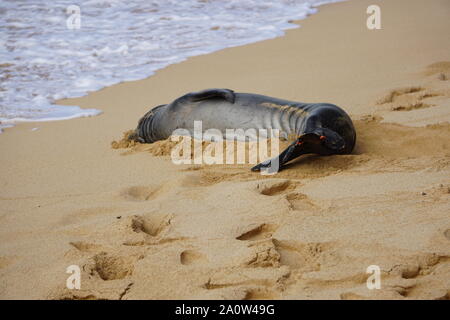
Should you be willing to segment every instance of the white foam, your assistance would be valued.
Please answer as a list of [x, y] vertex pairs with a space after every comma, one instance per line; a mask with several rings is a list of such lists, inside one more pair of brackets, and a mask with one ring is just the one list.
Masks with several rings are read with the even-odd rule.
[[114, 0], [92, 0], [80, 2], [81, 16], [81, 28], [73, 30], [67, 28], [67, 7], [75, 3], [71, 0], [50, 1], [28, 0], [24, 1], [4, 1], [0, 3], [0, 106], [0, 130], [22, 121], [45, 121], [69, 119], [100, 114], [99, 110], [55, 105], [54, 101], [61, 98], [82, 96], [87, 93], [119, 82], [142, 79], [151, 75], [157, 70], [182, 61], [189, 57], [280, 36], [288, 29], [298, 27], [288, 21], [302, 19], [316, 11], [315, 5], [336, 1], [310, 0], [155, 0], [151, 1], [133, 0], [124, 1]]

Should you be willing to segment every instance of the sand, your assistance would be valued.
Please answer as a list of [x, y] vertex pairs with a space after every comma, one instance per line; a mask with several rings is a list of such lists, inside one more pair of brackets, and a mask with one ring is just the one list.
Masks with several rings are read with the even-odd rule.
[[[193, 58], [160, 71], [148, 79], [116, 85], [77, 99], [64, 100], [58, 103], [101, 109], [105, 112], [97, 117], [55, 122], [21, 124], [0, 134], [1, 161], [0, 174], [0, 299], [407, 299], [448, 299], [450, 295], [450, 42], [448, 37], [450, 4], [447, 0], [406, 0], [388, 1], [360, 0], [322, 6], [319, 13], [299, 22], [302, 28], [288, 31], [286, 36]], [[331, 102], [344, 107], [355, 121], [358, 136], [357, 147], [352, 155], [325, 157], [310, 156], [292, 163], [288, 169], [274, 176], [263, 176], [249, 171], [250, 165], [174, 165], [168, 156], [171, 146], [167, 141], [155, 146], [110, 145], [122, 138], [122, 133], [135, 127], [139, 118], [151, 107], [168, 102], [185, 93], [211, 87], [221, 87], [307, 102]], [[367, 30], [366, 9], [369, 4], [379, 4], [382, 11], [382, 30]], [[66, 289], [66, 267], [77, 264], [81, 269], [81, 290]], [[381, 271], [381, 289], [369, 290], [366, 285], [369, 265], [378, 265]]]

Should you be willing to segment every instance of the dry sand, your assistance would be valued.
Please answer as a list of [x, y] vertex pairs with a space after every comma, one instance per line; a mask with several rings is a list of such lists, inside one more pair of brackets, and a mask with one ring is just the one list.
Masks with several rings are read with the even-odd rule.
[[[318, 14], [300, 22], [302, 28], [290, 31], [284, 37], [193, 58], [165, 69], [148, 79], [116, 85], [78, 99], [65, 100], [61, 103], [105, 110], [103, 115], [92, 118], [46, 123], [21, 124], [0, 135], [1, 158], [0, 181], [0, 298], [138, 299], [216, 298], [221, 299], [366, 299], [448, 299], [450, 295], [450, 41], [450, 3], [446, 0], [404, 0], [390, 1], [360, 0], [322, 6]], [[171, 146], [164, 142], [150, 150], [144, 147], [123, 150], [111, 148], [111, 141], [120, 139], [123, 132], [135, 127], [139, 118], [152, 106], [169, 102], [183, 93], [211, 87], [221, 87], [307, 102], [332, 102], [345, 108], [356, 122], [358, 138], [355, 154], [320, 158], [313, 156], [297, 161], [278, 175], [267, 177], [249, 171], [250, 165], [232, 166], [175, 166], [166, 155]], [[382, 30], [369, 31], [366, 27], [366, 7], [378, 3], [382, 11]], [[77, 264], [82, 268], [81, 290], [66, 290], [66, 267]], [[368, 265], [379, 265], [382, 273], [381, 289], [369, 290], [366, 286]]]

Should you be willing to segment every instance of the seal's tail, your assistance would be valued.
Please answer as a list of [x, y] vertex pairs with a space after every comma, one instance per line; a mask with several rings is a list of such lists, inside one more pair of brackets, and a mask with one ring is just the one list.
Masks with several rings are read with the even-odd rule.
[[145, 143], [151, 143], [155, 141], [155, 140], [152, 134], [152, 127], [151, 125], [153, 116], [155, 115], [156, 110], [162, 107], [167, 106], [165, 105], [159, 105], [148, 111], [139, 121], [137, 127], [134, 132], [135, 133], [130, 135], [130, 139], [132, 139], [138, 142]]
[[129, 141], [135, 141], [141, 143], [145, 143], [144, 139], [139, 136], [139, 133], [138, 129], [135, 129], [131, 131], [126, 138]]

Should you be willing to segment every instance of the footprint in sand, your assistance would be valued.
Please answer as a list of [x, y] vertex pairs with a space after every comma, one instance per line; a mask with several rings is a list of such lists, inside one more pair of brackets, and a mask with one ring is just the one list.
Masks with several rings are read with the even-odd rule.
[[391, 274], [397, 275], [404, 279], [414, 279], [423, 277], [428, 275], [432, 273], [441, 265], [450, 262], [450, 257], [446, 256], [441, 256], [437, 254], [429, 254], [418, 254], [415, 258], [416, 262], [410, 263], [400, 264], [393, 267], [389, 272]]
[[290, 209], [295, 210], [312, 210], [317, 208], [317, 207], [305, 194], [296, 192], [293, 192], [286, 195], [286, 199], [289, 203]]
[[100, 252], [102, 253], [97, 254], [92, 258], [93, 264], [91, 267], [92, 273], [97, 274], [101, 279], [106, 281], [111, 280], [115, 280], [122, 279], [132, 274], [134, 267], [134, 263], [138, 260], [134, 257], [124, 257], [104, 252]]
[[407, 87], [393, 90], [388, 93], [385, 97], [381, 98], [378, 102], [379, 105], [388, 105], [392, 111], [409, 111], [417, 109], [428, 108], [435, 105], [428, 103], [426, 103], [422, 100], [429, 98], [438, 96], [442, 95], [440, 93], [429, 90], [422, 87]]
[[260, 194], [268, 196], [272, 196], [277, 195], [282, 193], [288, 189], [295, 187], [291, 181], [286, 179], [270, 179], [272, 180], [267, 180], [258, 182], [256, 186], [256, 189]]
[[243, 300], [271, 300], [278, 299], [279, 295], [271, 290], [267, 288], [261, 287], [258, 288], [246, 289], [246, 294]]
[[161, 188], [160, 187], [138, 186], [132, 186], [121, 191], [120, 195], [125, 199], [127, 200], [136, 201], [145, 201], [153, 199], [157, 196], [158, 192]]
[[444, 232], [444, 236], [449, 240], [450, 240], [450, 229], [448, 229]]
[[280, 254], [276, 248], [272, 239], [266, 239], [268, 240], [257, 241], [249, 243], [248, 247], [252, 250], [252, 254], [244, 259], [243, 266], [249, 267], [260, 268], [258, 267], [268, 268], [272, 267], [276, 268], [280, 267]]
[[386, 95], [377, 101], [377, 104], [381, 104], [392, 103], [399, 99], [397, 98], [402, 96], [411, 94], [423, 91], [425, 89], [423, 88], [418, 86], [414, 86], [412, 87], [400, 88], [392, 90]]
[[[202, 170], [196, 169], [186, 169], [189, 173], [184, 177], [180, 184], [185, 187], [202, 187], [211, 186], [225, 181], [246, 179], [244, 178], [248, 176], [247, 172], [243, 173], [242, 170], [230, 170], [230, 172], [225, 172], [218, 170], [212, 170], [211, 168], [207, 168]], [[189, 172], [190, 171], [195, 171], [193, 172]]]
[[272, 239], [273, 233], [278, 229], [278, 225], [264, 223], [262, 224], [252, 224], [244, 228], [237, 232], [239, 235], [235, 238], [238, 240], [247, 242], [247, 245], [251, 250], [249, 254], [242, 257], [242, 261], [243, 266], [252, 267], [279, 267], [280, 255], [275, 246]]
[[419, 265], [403, 265], [401, 269], [401, 277], [404, 279], [412, 279], [417, 277], [420, 273], [420, 269]]
[[298, 269], [304, 272], [319, 271], [320, 269], [320, 259], [325, 250], [327, 250], [326, 245], [322, 243], [299, 243], [295, 241], [287, 241], [274, 239], [273, 241], [276, 249], [280, 255], [280, 264], [288, 266], [293, 269]]
[[425, 75], [429, 76], [431, 75], [436, 76], [439, 80], [444, 81], [446, 81], [450, 79], [450, 61], [440, 61], [442, 62], [437, 62], [432, 64], [428, 66], [425, 72]]
[[246, 300], [255, 300], [276, 299], [280, 299], [280, 287], [282, 287], [282, 283], [289, 275], [289, 271], [283, 268], [276, 268], [275, 274], [269, 271], [270, 275], [266, 277], [258, 277], [254, 278], [251, 276], [245, 276], [237, 274], [231, 278], [213, 279], [210, 278], [203, 286], [206, 290], [217, 290], [222, 294], [220, 295], [222, 299], [231, 299], [235, 300], [239, 299]]
[[163, 235], [168, 231], [172, 217], [172, 215], [163, 213], [151, 213], [143, 216], [135, 215], [128, 217], [125, 221], [125, 230], [126, 240], [122, 243], [127, 246], [142, 246], [146, 244], [151, 244], [162, 243], [174, 239], [163, 239]]
[[273, 233], [275, 232], [278, 227], [277, 225], [262, 223], [264, 224], [253, 224], [241, 229], [242, 230], [238, 230], [238, 234], [239, 234], [236, 238], [237, 240], [248, 241], [252, 241], [271, 238]]
[[207, 257], [202, 253], [198, 251], [194, 250], [184, 250], [180, 255], [180, 260], [181, 264], [186, 265], [190, 265], [199, 264], [203, 263], [207, 261]]
[[136, 215], [131, 218], [131, 227], [134, 232], [139, 233], [141, 232], [153, 237], [160, 235], [169, 225], [172, 217], [170, 214], [158, 213], [151, 213], [153, 214], [148, 214], [144, 216], [140, 216]]
[[388, 271], [389, 274], [395, 276], [394, 283], [390, 283], [386, 287], [392, 290], [401, 296], [414, 299], [436, 299], [440, 300], [444, 299], [448, 299], [448, 289], [444, 282], [438, 281], [426, 289], [422, 284], [430, 282], [430, 275], [448, 275], [448, 264], [450, 260], [449, 256], [441, 256], [437, 254], [427, 254], [423, 255], [419, 254], [414, 256], [415, 262], [396, 265]]
[[70, 242], [69, 244], [78, 250], [84, 253], [85, 252], [92, 252], [99, 251], [102, 247], [102, 246], [97, 244], [85, 242], [83, 241], [76, 241], [74, 242]]
[[340, 299], [343, 300], [365, 300], [369, 299], [369, 298], [359, 294], [351, 292], [345, 292], [340, 294]]

